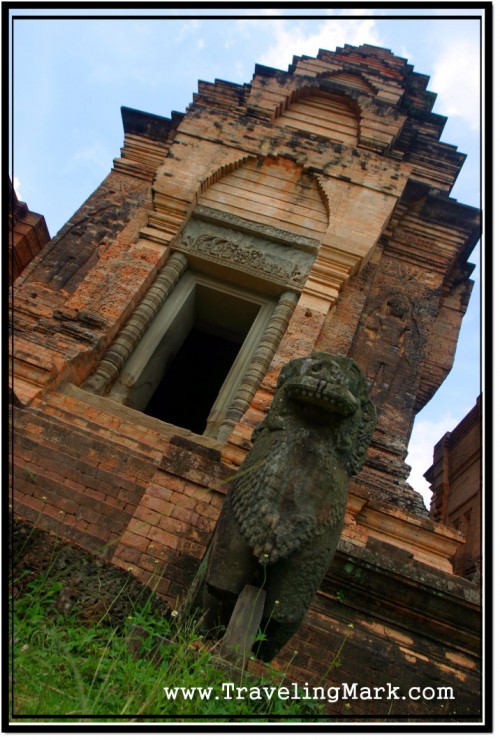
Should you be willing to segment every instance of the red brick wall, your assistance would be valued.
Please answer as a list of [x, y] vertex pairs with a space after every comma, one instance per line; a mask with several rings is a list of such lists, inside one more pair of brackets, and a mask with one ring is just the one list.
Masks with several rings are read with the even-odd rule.
[[[88, 417], [84, 427], [80, 421], [83, 405], [76, 400], [57, 393], [36, 408], [25, 410], [13, 407], [12, 490], [12, 503], [15, 513], [43, 528], [69, 538], [90, 551], [105, 556], [117, 565], [132, 571], [136, 577], [151, 585], [153, 576], [156, 589], [173, 604], [185, 593], [202, 558], [221, 509], [227, 481], [235, 471], [219, 463], [217, 453], [197, 446], [186, 449], [187, 441], [179, 437], [174, 444], [152, 432], [117, 417], [114, 427], [108, 425], [107, 414], [87, 406]], [[53, 416], [55, 410], [62, 416]]]

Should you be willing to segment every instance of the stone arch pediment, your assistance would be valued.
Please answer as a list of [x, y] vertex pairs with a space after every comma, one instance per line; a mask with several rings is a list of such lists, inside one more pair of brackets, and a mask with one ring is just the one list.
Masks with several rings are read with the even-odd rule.
[[357, 146], [359, 133], [360, 109], [356, 102], [349, 98], [343, 91], [335, 92], [322, 89], [318, 86], [312, 86], [295, 89], [275, 111], [274, 124], [283, 126], [326, 138], [334, 141], [352, 146]]
[[[193, 159], [195, 165], [182, 172], [182, 176], [171, 174], [170, 160], [166, 160], [157, 172], [153, 188], [153, 210], [149, 215], [148, 227], [159, 227], [175, 236], [186, 222], [194, 207], [204, 206], [231, 214], [255, 224], [284, 231], [315, 243], [319, 245], [328, 226], [330, 202], [318, 177], [306, 171], [305, 167], [296, 163], [291, 157], [267, 155], [236, 155], [234, 150], [223, 148], [216, 144], [193, 146], [195, 153], [199, 150], [205, 155], [198, 160]], [[208, 152], [213, 166], [206, 168]]]
[[348, 146], [359, 147], [379, 152], [386, 152], [393, 144], [399, 135], [406, 118], [392, 103], [380, 100], [377, 92], [363, 78], [352, 73], [330, 73], [317, 77], [316, 84], [295, 88], [275, 109], [272, 119], [275, 124], [325, 138]]
[[329, 218], [328, 201], [317, 179], [292, 160], [285, 157], [268, 156], [247, 158], [226, 172], [215, 174], [206, 180], [197, 197], [198, 206], [211, 208], [269, 229], [286, 232], [302, 237], [321, 242], [328, 225]]
[[378, 91], [365, 77], [362, 73], [359, 73], [345, 70], [343, 71], [322, 73], [318, 75], [318, 81], [329, 80], [351, 89], [377, 96]]

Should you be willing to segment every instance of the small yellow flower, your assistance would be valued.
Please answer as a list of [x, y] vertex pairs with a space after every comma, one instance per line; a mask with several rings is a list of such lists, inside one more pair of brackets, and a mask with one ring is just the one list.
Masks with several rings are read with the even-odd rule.
[[353, 623], [351, 623], [347, 626], [351, 629], [354, 629], [355, 627]]
[[275, 600], [275, 602], [274, 602], [276, 606], [280, 604], [280, 601], [279, 600]]
[[176, 610], [172, 610], [171, 615], [174, 619], [175, 618], [178, 616], [178, 611]]

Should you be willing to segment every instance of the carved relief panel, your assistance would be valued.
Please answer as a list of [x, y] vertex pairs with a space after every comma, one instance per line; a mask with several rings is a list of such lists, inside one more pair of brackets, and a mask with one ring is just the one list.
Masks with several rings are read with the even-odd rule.
[[318, 240], [296, 235], [271, 227], [260, 226], [245, 219], [206, 207], [197, 207], [194, 213], [176, 244], [176, 250], [189, 256], [191, 264], [205, 272], [218, 272], [237, 282], [246, 284], [250, 282], [257, 285], [265, 292], [276, 293], [284, 288], [302, 289], [320, 245]]

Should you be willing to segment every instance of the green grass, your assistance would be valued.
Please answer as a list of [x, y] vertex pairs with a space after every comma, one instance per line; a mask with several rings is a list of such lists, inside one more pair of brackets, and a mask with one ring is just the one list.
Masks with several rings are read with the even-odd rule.
[[[64, 613], [54, 607], [64, 583], [52, 579], [50, 569], [33, 580], [17, 579], [23, 583], [12, 604], [11, 634], [11, 703], [12, 721], [90, 721], [98, 722], [100, 717], [139, 721], [155, 715], [157, 722], [179, 721], [183, 714], [195, 718], [187, 721], [210, 721], [210, 715], [217, 717], [216, 721], [239, 720], [282, 721], [326, 719], [318, 702], [280, 699], [276, 694], [271, 698], [264, 697], [239, 699], [222, 699], [221, 684], [230, 681], [227, 671], [214, 661], [208, 648], [199, 650], [202, 640], [197, 622], [179, 623], [177, 619], [158, 614], [153, 597], [136, 607], [131, 603], [130, 613], [121, 622], [113, 624], [105, 613], [95, 622], [83, 621], [79, 613]], [[191, 699], [178, 695], [176, 699], [166, 699], [164, 687], [215, 687], [210, 700], [196, 695]], [[241, 685], [247, 688], [284, 684], [285, 675], [270, 671], [266, 677], [258, 678], [241, 674]], [[132, 654], [129, 641], [136, 627], [142, 630], [140, 657]], [[168, 638], [158, 648], [157, 635]], [[158, 651], [155, 660], [150, 659], [154, 650]], [[45, 720], [40, 715], [54, 715]]]

